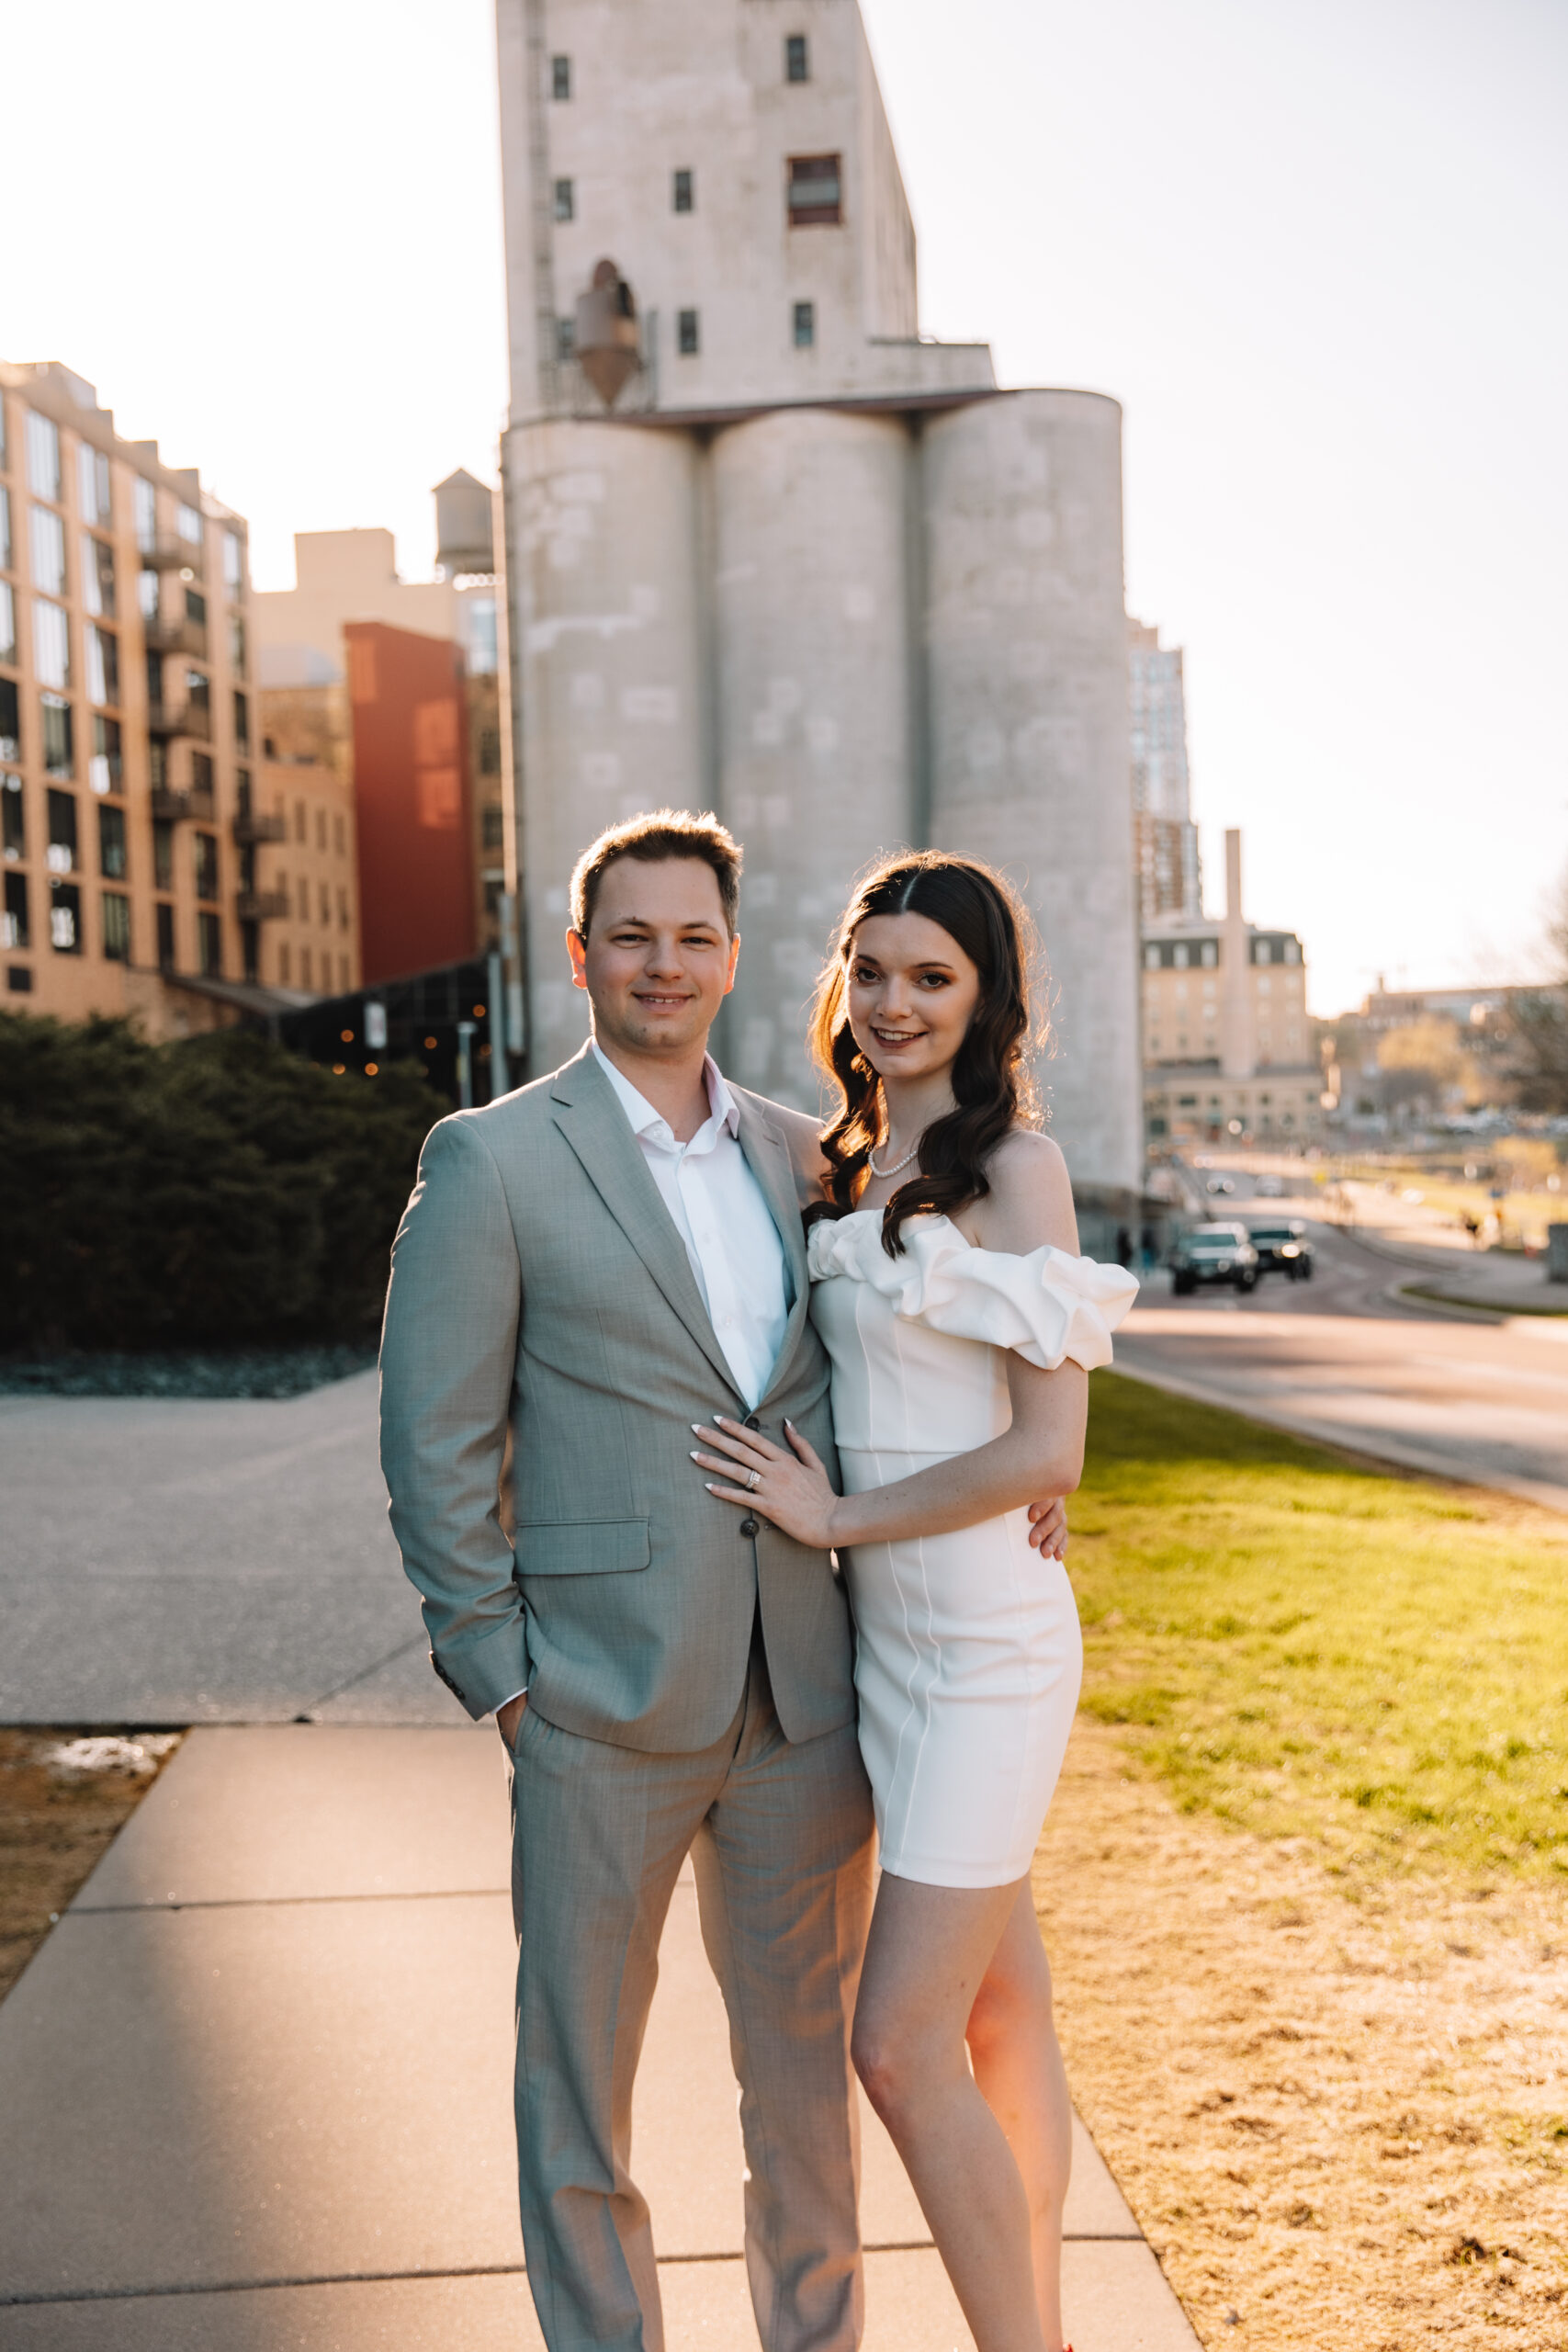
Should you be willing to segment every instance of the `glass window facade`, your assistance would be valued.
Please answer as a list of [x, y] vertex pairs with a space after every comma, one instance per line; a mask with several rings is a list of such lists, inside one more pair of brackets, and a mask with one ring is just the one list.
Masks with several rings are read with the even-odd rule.
[[0, 485], [0, 569], [8, 570], [12, 569], [12, 543], [10, 493], [7, 486]]
[[174, 970], [176, 965], [174, 908], [170, 905], [161, 903], [156, 907], [157, 958], [160, 970]]
[[137, 477], [134, 485], [134, 526], [137, 544], [142, 549], [150, 549], [155, 545], [157, 531], [156, 508], [156, 492], [153, 483], [142, 477]]
[[47, 794], [48, 836], [47, 865], [52, 873], [70, 874], [78, 865], [78, 841], [76, 802], [74, 794], [52, 789]]
[[221, 978], [222, 963], [220, 918], [215, 913], [202, 911], [198, 916], [199, 968], [204, 977]]
[[215, 902], [219, 896], [219, 867], [217, 837], [210, 833], [197, 831], [194, 836], [196, 893], [198, 899]]
[[61, 458], [59, 432], [53, 421], [29, 409], [26, 413], [25, 432], [28, 483], [35, 496], [58, 503], [61, 492]]
[[83, 602], [88, 613], [97, 616], [112, 617], [115, 614], [115, 580], [113, 548], [109, 543], [88, 533], [82, 533], [80, 543], [81, 589]]
[[179, 537], [188, 545], [199, 548], [203, 538], [202, 518], [198, 510], [182, 502], [176, 508], [176, 526]]
[[14, 593], [8, 582], [0, 581], [0, 661], [15, 663], [17, 657]]
[[225, 584], [231, 593], [236, 594], [243, 589], [244, 575], [244, 544], [237, 533], [226, 530], [223, 535], [223, 573]]
[[173, 889], [173, 849], [174, 825], [169, 820], [156, 819], [153, 825], [154, 881], [157, 888], [164, 891]]
[[25, 798], [20, 776], [11, 774], [0, 774], [0, 840], [3, 843], [4, 859], [8, 864], [18, 862], [25, 856]]
[[19, 688], [15, 681], [0, 677], [0, 759], [20, 760]]

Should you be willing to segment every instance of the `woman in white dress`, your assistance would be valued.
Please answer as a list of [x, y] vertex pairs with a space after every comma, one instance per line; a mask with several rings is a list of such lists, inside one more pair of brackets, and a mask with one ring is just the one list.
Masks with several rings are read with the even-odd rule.
[[814, 1043], [843, 1101], [822, 1139], [822, 1204], [809, 1212], [813, 1317], [828, 1349], [844, 1495], [834, 1494], [818, 1458], [791, 1429], [791, 1453], [728, 1420], [694, 1456], [717, 1498], [762, 1511], [798, 1540], [838, 1551], [854, 1610], [860, 1736], [875, 1802], [882, 1871], [853, 2028], [853, 2061], [904, 2161], [980, 2352], [1061, 2352], [1060, 2224], [1070, 2159], [1070, 2108], [1028, 1871], [1071, 1730], [1082, 1664], [1077, 1610], [1062, 1561], [1029, 1547], [1030, 1498], [1070, 1492], [1081, 1474], [1089, 1370], [1111, 1360], [1111, 1332], [1137, 1289], [1131, 1275], [1081, 1257], [1063, 1155], [1033, 1125], [1023, 1058], [1030, 1025], [1021, 913], [1005, 883], [984, 865], [931, 852], [888, 859], [856, 892], [818, 995]]

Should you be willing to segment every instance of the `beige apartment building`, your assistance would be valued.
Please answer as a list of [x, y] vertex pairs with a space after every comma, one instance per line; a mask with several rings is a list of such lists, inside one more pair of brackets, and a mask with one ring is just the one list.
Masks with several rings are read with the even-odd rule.
[[135, 1014], [158, 1037], [230, 1020], [246, 982], [259, 977], [263, 915], [244, 884], [256, 773], [245, 523], [202, 489], [197, 469], [166, 467], [155, 443], [122, 439], [92, 386], [59, 363], [0, 364], [0, 791], [4, 869], [0, 939], [6, 1005], [78, 1021], [93, 1014]]
[[340, 684], [267, 692], [262, 696], [264, 730], [256, 791], [253, 887], [266, 913], [261, 978], [274, 989], [316, 995], [343, 995], [360, 987], [361, 964], [351, 718], [346, 687]]
[[1322, 1126], [1321, 1080], [1306, 1010], [1304, 953], [1297, 933], [1251, 924], [1243, 914], [1240, 833], [1226, 832], [1226, 912], [1220, 922], [1179, 913], [1145, 923], [1142, 948], [1142, 1007], [1146, 1143], [1152, 1154], [1242, 1139], [1285, 1150], [1315, 1138]]

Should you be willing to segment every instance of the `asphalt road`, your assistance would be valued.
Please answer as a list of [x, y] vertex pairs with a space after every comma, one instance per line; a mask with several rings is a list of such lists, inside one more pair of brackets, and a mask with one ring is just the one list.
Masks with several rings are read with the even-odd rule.
[[[1408, 1466], [1505, 1489], [1568, 1512], [1568, 1320], [1516, 1316], [1489, 1320], [1439, 1307], [1424, 1307], [1397, 1295], [1401, 1283], [1431, 1279], [1429, 1258], [1403, 1260], [1385, 1241], [1364, 1242], [1311, 1216], [1316, 1271], [1309, 1284], [1267, 1274], [1249, 1296], [1216, 1289], [1176, 1301], [1165, 1272], [1151, 1275], [1117, 1340], [1117, 1363], [1138, 1377]], [[1204, 1214], [1252, 1223], [1281, 1214], [1308, 1215], [1308, 1203], [1252, 1198], [1240, 1178], [1236, 1195], [1206, 1203]]]

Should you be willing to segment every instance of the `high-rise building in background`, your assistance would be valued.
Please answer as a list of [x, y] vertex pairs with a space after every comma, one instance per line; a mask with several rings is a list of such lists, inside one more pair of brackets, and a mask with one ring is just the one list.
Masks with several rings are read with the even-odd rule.
[[246, 523], [202, 489], [197, 469], [166, 467], [154, 442], [122, 439], [92, 386], [59, 363], [0, 364], [0, 784], [4, 869], [0, 942], [7, 1004], [77, 1021], [92, 1014], [134, 1014], [155, 1038], [230, 1020], [260, 970], [263, 918], [254, 876], [255, 736], [250, 662]]
[[1197, 828], [1190, 816], [1190, 783], [1188, 759], [1182, 650], [1160, 648], [1157, 628], [1128, 618], [1129, 715], [1131, 741], [1134, 842], [1142, 921], [1174, 915], [1201, 916], [1201, 884]]
[[742, 959], [719, 1048], [740, 1080], [815, 1108], [818, 1093], [802, 1046], [806, 1001], [853, 875], [878, 852], [923, 842], [995, 860], [1015, 876], [1033, 909], [1052, 966], [1057, 1055], [1042, 1071], [1080, 1193], [1123, 1196], [1141, 1181], [1136, 911], [1131, 827], [1119, 406], [1093, 392], [997, 390], [987, 347], [933, 344], [919, 334], [914, 233], [856, 0], [497, 0], [512, 393], [503, 463], [521, 831], [528, 914], [529, 1068], [547, 1070], [581, 1040], [584, 1000], [568, 985], [563, 943], [571, 863], [604, 824], [660, 803], [716, 809], [746, 843]]
[[1151, 1153], [1239, 1139], [1288, 1149], [1314, 1136], [1322, 1125], [1322, 1079], [1305, 1005], [1305, 958], [1298, 934], [1248, 922], [1243, 910], [1240, 831], [1225, 833], [1226, 898], [1224, 917], [1216, 921], [1181, 910], [1145, 922], [1143, 942], [1143, 1012], [1146, 1136]]
[[[436, 488], [438, 578], [407, 582], [398, 575], [393, 534], [377, 528], [296, 534], [296, 587], [254, 598], [264, 739], [282, 741], [273, 720], [286, 713], [294, 741], [307, 707], [315, 737], [333, 745], [354, 796], [363, 966], [352, 986], [466, 959], [496, 945], [505, 875], [505, 802], [498, 653], [498, 584], [490, 489], [460, 470]], [[309, 944], [278, 931], [269, 978], [300, 986], [300, 951]], [[282, 848], [269, 861], [286, 872]]]

